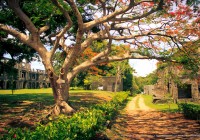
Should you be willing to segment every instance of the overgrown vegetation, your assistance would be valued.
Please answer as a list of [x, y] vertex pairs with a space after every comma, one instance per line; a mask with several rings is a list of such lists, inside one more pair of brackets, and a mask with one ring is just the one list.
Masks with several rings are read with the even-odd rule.
[[181, 112], [183, 112], [184, 116], [189, 119], [192, 119], [200, 121], [200, 105], [189, 103], [180, 103], [179, 102], [178, 107]]
[[156, 72], [157, 71], [155, 71], [151, 73], [145, 77], [133, 77], [133, 87], [134, 93], [137, 93], [135, 94], [143, 92], [144, 88], [144, 85], [152, 85], [156, 83], [158, 79]]
[[145, 104], [151, 108], [161, 111], [174, 112], [178, 111], [178, 105], [174, 103], [170, 102], [166, 103], [168, 102], [165, 103], [155, 104], [152, 103], [152, 95], [142, 95], [142, 96], [144, 99]]
[[19, 129], [13, 129], [8, 130], [8, 133], [3, 136], [2, 139], [10, 140], [14, 138], [17, 140], [26, 139], [32, 140], [35, 139], [64, 139], [68, 140], [79, 139], [90, 139], [94, 137], [100, 133], [98, 132], [100, 132], [105, 129], [108, 122], [113, 119], [117, 112], [119, 107], [124, 104], [128, 96], [128, 94], [123, 92], [124, 93], [117, 93], [110, 102], [109, 102], [102, 104], [92, 106], [89, 108], [74, 114], [70, 117], [68, 116], [60, 115], [56, 120], [51, 122], [46, 125], [39, 124], [34, 131], [27, 128], [23, 129], [17, 128]]

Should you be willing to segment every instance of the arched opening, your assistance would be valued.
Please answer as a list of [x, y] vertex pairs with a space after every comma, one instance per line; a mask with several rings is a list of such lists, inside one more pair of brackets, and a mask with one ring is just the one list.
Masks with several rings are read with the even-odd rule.
[[23, 83], [23, 89], [27, 88], [27, 81], [26, 81], [24, 82]]
[[46, 83], [43, 83], [42, 87], [45, 88], [47, 88]]
[[35, 83], [33, 81], [32, 86], [32, 88], [35, 89]]
[[178, 97], [179, 99], [184, 98], [192, 98], [192, 95], [191, 84], [186, 84], [183, 86], [178, 86]]
[[4, 89], [4, 81], [0, 81], [0, 89]]
[[39, 88], [39, 82], [36, 83], [36, 88]]

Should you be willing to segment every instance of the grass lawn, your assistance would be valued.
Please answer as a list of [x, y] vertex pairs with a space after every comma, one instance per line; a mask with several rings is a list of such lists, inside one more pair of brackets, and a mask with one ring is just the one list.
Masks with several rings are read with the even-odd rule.
[[[54, 104], [54, 100], [51, 88], [47, 88], [49, 89], [26, 89], [14, 90], [14, 94], [13, 95], [11, 90], [0, 90], [0, 134], [2, 129], [2, 128], [9, 127], [29, 127], [29, 128], [33, 127], [43, 118], [48, 114]], [[71, 106], [76, 110], [81, 110], [95, 104], [105, 103], [107, 101], [111, 100], [115, 93], [106, 91], [75, 90], [71, 90], [70, 92], [70, 96], [69, 101]]]
[[156, 110], [163, 111], [172, 112], [176, 112], [178, 109], [178, 105], [174, 103], [172, 103], [166, 104], [168, 103], [162, 104], [153, 104], [152, 101], [152, 95], [148, 95], [142, 94], [144, 95], [141, 95], [144, 99], [145, 104], [150, 107]]

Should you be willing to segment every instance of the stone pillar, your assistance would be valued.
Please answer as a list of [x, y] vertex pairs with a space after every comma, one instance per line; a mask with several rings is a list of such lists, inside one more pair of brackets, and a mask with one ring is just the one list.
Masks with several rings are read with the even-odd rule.
[[192, 91], [192, 98], [195, 100], [199, 99], [198, 98], [198, 92], [199, 94], [198, 87], [198, 82], [195, 78], [195, 80], [192, 80], [191, 84], [192, 83], [191, 91], [192, 89], [191, 93]]
[[18, 79], [19, 79], [23, 78], [21, 77], [22, 75], [21, 71], [19, 69], [18, 71]]
[[171, 84], [171, 92], [174, 100], [177, 100], [178, 98], [178, 92], [177, 83], [176, 85], [173, 81]]

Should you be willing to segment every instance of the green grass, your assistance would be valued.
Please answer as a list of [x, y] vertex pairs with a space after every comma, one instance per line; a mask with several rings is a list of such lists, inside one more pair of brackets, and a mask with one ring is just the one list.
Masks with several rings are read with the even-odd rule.
[[[43, 118], [48, 114], [54, 104], [54, 99], [51, 88], [47, 88], [49, 89], [25, 89], [15, 90], [13, 95], [11, 90], [0, 90], [0, 124], [2, 124], [12, 122], [17, 118], [21, 118], [27, 122], [23, 124], [22, 123], [23, 121], [19, 121], [15, 122], [10, 126], [9, 124], [8, 127], [33, 127]], [[69, 103], [75, 110], [80, 111], [90, 107], [94, 105], [106, 103], [110, 101], [116, 94], [112, 92], [105, 91], [79, 90], [71, 90], [70, 92]], [[0, 125], [0, 129], [1, 131], [1, 127]]]
[[[45, 105], [52, 105], [54, 104], [54, 100], [51, 87], [46, 89], [23, 89], [15, 90], [13, 94], [12, 95], [12, 90], [0, 90], [0, 104], [6, 104], [6, 106], [15, 106], [15, 103], [18, 102], [27, 101], [35, 103], [41, 102]], [[85, 90], [71, 90], [70, 93], [70, 102], [75, 108], [79, 108], [81, 105], [82, 103], [83, 107], [89, 106], [90, 104], [94, 104], [104, 102], [105, 100], [110, 98], [110, 99], [115, 95], [113, 92], [103, 91]]]
[[[28, 93], [26, 94], [31, 93], [31, 94], [38, 93], [36, 94], [41, 93], [52, 93], [52, 89], [50, 88], [43, 88], [41, 89], [20, 89], [14, 90], [13, 94], [24, 94]], [[112, 92], [106, 91], [90, 90], [85, 90], [79, 89], [81, 90], [70, 90], [70, 94], [83, 93], [92, 93], [105, 94], [109, 94], [109, 96], [114, 96], [114, 93]], [[12, 90], [0, 90], [0, 94], [12, 94]]]
[[174, 112], [178, 111], [178, 105], [174, 103], [172, 103], [166, 104], [168, 103], [162, 104], [153, 104], [152, 101], [152, 95], [142, 95], [142, 96], [144, 99], [145, 104], [151, 108], [159, 111]]
[[[14, 90], [13, 94], [18, 94], [33, 93], [52, 93], [52, 89], [50, 88], [44, 88], [42, 89], [20, 89]], [[12, 90], [0, 90], [0, 94], [12, 94]]]

